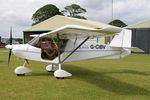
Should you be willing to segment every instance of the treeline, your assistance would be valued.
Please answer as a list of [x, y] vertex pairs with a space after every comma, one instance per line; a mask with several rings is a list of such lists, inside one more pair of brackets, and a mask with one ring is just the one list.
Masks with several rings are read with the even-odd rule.
[[33, 14], [32, 19], [32, 20], [35, 22], [31, 24], [33, 25], [37, 24], [43, 21], [56, 15], [63, 15], [71, 17], [79, 18], [83, 19], [87, 19], [85, 17], [80, 15], [81, 14], [83, 14], [87, 12], [86, 9], [81, 7], [80, 5], [74, 4], [64, 7], [64, 10], [60, 11], [59, 8], [52, 4], [48, 4], [40, 8]]
[[[62, 15], [71, 17], [83, 19], [88, 19], [83, 16], [83, 13], [84, 15], [87, 11], [87, 10], [79, 5], [75, 4], [69, 5], [65, 7], [64, 6], [64, 10], [60, 11], [60, 9], [54, 5], [52, 4], [48, 4], [38, 9], [32, 16], [33, 23], [31, 24], [33, 25], [37, 24], [43, 21], [56, 15]], [[122, 21], [118, 19], [116, 19], [114, 20], [109, 23], [108, 24], [120, 27], [124, 27], [128, 25], [126, 24]], [[81, 15], [82, 13], [82, 17]]]

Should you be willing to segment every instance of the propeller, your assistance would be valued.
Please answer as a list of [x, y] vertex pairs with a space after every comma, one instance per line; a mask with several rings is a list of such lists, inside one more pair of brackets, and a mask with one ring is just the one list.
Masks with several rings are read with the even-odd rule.
[[12, 45], [12, 26], [10, 29], [10, 45], [9, 45], [11, 48], [9, 50], [9, 54], [8, 61], [8, 65], [9, 67], [10, 57], [11, 59], [12, 47], [11, 47]]

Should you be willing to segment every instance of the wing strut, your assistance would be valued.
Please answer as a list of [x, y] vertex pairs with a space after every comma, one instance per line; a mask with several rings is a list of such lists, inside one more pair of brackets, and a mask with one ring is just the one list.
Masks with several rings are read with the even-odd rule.
[[75, 49], [75, 45], [77, 41], [77, 35], [74, 42], [74, 47]]
[[[60, 49], [59, 44], [58, 46], [56, 42], [52, 37], [52, 39], [54, 43], [57, 47], [58, 56], [59, 64], [61, 63], [60, 54]], [[57, 40], [59, 43], [59, 34], [57, 34]]]
[[63, 59], [64, 60], [60, 62], [62, 63], [75, 52], [77, 49], [89, 39], [89, 37], [87, 37], [84, 41], [71, 52], [67, 57]]
[[[58, 54], [59, 64], [61, 64], [60, 53], [60, 48], [58, 44], [57, 46], [58, 50]], [[60, 38], [59, 40], [59, 34], [57, 34], [57, 40], [59, 43]]]

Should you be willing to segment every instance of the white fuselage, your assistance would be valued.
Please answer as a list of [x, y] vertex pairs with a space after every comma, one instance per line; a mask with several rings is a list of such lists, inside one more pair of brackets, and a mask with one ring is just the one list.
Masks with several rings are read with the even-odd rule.
[[[87, 59], [118, 59], [122, 57], [126, 56], [130, 54], [130, 52], [131, 51], [120, 48], [112, 48], [108, 46], [110, 45], [102, 45], [98, 43], [94, 42], [96, 41], [90, 41], [90, 40], [86, 42], [79, 48], [69, 57], [63, 62], [66, 62], [75, 61]], [[35, 47], [28, 44], [21, 44], [19, 45], [13, 45], [13, 49], [12, 50], [15, 56], [19, 57], [19, 58], [31, 60], [36, 61], [47, 62], [54, 63], [58, 63], [58, 57], [52, 60], [42, 59], [41, 55], [42, 53], [42, 52], [41, 48]], [[69, 40], [67, 43], [67, 44], [64, 51], [60, 56], [61, 61], [69, 55], [82, 41], [82, 40], [75, 42], [75, 40]]]

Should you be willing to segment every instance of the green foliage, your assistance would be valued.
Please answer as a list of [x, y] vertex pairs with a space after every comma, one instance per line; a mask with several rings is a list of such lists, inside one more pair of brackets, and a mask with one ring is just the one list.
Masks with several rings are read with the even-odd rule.
[[68, 16], [76, 18], [85, 19], [87, 19], [83, 16], [79, 16], [79, 14], [82, 14], [86, 12], [86, 9], [82, 8], [78, 5], [74, 4], [67, 6], [64, 8], [65, 10], [61, 12], [59, 11], [59, 7], [58, 9], [55, 5], [49, 4], [46, 5], [40, 8], [33, 14], [32, 19], [32, 20], [35, 22], [31, 24], [33, 25], [37, 24], [43, 21], [56, 15], [63, 15], [63, 13], [69, 13], [69, 14]]
[[87, 12], [86, 9], [85, 9], [81, 7], [79, 6], [81, 5], [74, 4], [64, 7], [65, 10], [61, 11], [65, 14], [66, 12], [68, 16], [76, 18], [85, 19], [87, 19], [83, 16], [79, 16], [79, 14], [82, 14]]
[[34, 25], [43, 21], [47, 19], [56, 15], [61, 15], [63, 14], [59, 11], [59, 7], [58, 9], [55, 5], [49, 4], [46, 5], [40, 8], [33, 14], [32, 18], [34, 22], [32, 25]]
[[71, 16], [74, 18], [85, 19], [87, 19], [83, 16]]
[[118, 19], [112, 21], [108, 24], [113, 25], [119, 27], [123, 27], [127, 26], [124, 22]]

